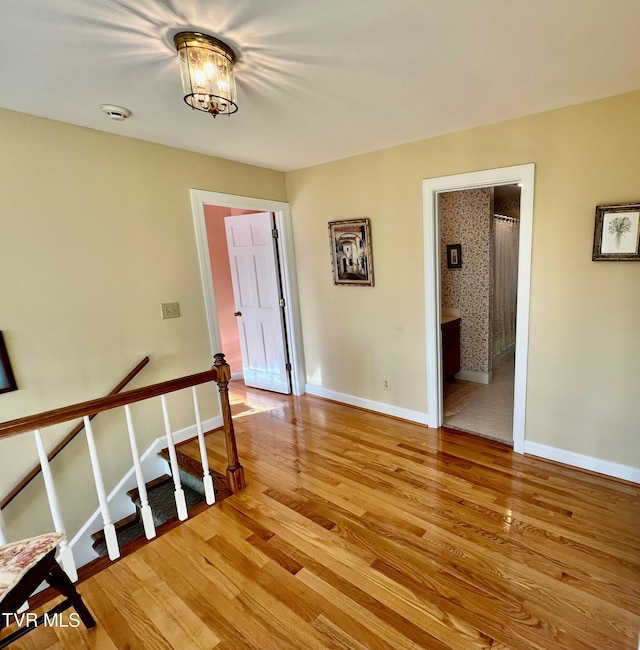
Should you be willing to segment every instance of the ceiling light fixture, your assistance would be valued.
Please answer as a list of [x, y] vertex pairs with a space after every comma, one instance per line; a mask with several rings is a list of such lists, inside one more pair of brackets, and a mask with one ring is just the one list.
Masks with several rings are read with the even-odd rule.
[[236, 90], [233, 68], [236, 59], [233, 50], [223, 42], [213, 37], [195, 32], [180, 32], [174, 36], [180, 67], [185, 102], [194, 109], [206, 112], [216, 117], [218, 115], [231, 115], [237, 111]]

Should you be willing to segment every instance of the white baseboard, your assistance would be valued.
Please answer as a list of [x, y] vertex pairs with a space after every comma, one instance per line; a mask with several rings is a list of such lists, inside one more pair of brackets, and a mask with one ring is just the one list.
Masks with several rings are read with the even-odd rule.
[[310, 385], [305, 385], [305, 392], [309, 394], [354, 406], [376, 412], [421, 424], [427, 425], [428, 414], [388, 404], [362, 398], [326, 389], [321, 387]]
[[[92, 561], [97, 557], [92, 548], [91, 535], [103, 527], [102, 517], [100, 509], [96, 510], [69, 543], [73, 551], [75, 561], [78, 568]], [[136, 507], [126, 493], [137, 486], [135, 471], [133, 465], [107, 496], [112, 520], [115, 522], [133, 513]], [[140, 457], [146, 483], [167, 473], [167, 463], [158, 456], [159, 451], [167, 446], [166, 435], [155, 439]], [[175, 445], [188, 440], [197, 436], [197, 429], [195, 424], [173, 433]], [[203, 430], [207, 431], [224, 426], [222, 416], [218, 416], [202, 422]], [[130, 456], [130, 452], [128, 448], [122, 451]]]
[[[588, 456], [525, 440], [524, 445], [524, 453], [609, 476], [636, 483], [640, 483], [640, 469]], [[311, 385], [306, 385], [305, 390], [308, 394], [392, 416], [422, 424], [427, 424], [428, 414], [407, 409], [334, 391]]]
[[492, 377], [492, 373], [486, 373], [474, 371], [465, 370], [461, 370], [454, 375], [455, 379], [470, 381], [478, 383], [487, 384], [491, 383]]
[[525, 441], [524, 446], [524, 453], [565, 464], [636, 483], [640, 483], [640, 469], [596, 458], [530, 441]]

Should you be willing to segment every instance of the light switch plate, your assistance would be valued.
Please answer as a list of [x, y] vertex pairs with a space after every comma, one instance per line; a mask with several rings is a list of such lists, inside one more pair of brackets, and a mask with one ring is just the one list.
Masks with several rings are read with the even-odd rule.
[[170, 303], [161, 303], [162, 315], [162, 319], [179, 318], [180, 316], [180, 310], [178, 302], [174, 302]]

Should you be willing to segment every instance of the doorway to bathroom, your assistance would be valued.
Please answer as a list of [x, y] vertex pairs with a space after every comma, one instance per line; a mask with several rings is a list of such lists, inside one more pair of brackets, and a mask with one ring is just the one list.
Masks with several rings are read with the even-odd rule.
[[443, 195], [448, 192], [520, 184], [520, 214], [518, 233], [517, 311], [516, 318], [512, 429], [513, 449], [518, 453], [523, 453], [525, 445], [525, 418], [528, 354], [529, 312], [533, 218], [533, 204], [535, 165], [531, 163], [515, 166], [423, 180], [425, 253], [425, 315], [426, 327], [428, 426], [436, 428], [442, 426], [444, 421], [443, 395], [444, 391], [441, 286], [441, 267], [448, 263], [447, 258], [452, 262], [460, 261], [464, 267], [465, 252], [461, 245], [458, 258], [440, 254], [440, 228], [439, 207]]
[[[512, 444], [513, 440], [513, 407], [520, 203], [520, 188], [518, 184], [505, 185], [447, 192], [440, 194], [439, 209], [441, 273], [440, 277], [443, 365], [443, 425]], [[451, 259], [452, 250], [456, 257]]]

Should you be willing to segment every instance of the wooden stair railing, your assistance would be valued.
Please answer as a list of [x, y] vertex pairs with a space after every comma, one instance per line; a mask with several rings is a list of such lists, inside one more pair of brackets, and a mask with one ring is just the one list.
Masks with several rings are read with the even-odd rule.
[[[6, 507], [41, 471], [41, 465], [36, 465], [23, 478], [0, 502], [0, 510]], [[108, 396], [120, 393], [123, 389], [149, 362], [149, 357], [146, 355], [108, 394]], [[48, 455], [48, 460], [51, 461], [84, 429], [84, 421], [74, 427], [53, 449]], [[94, 413], [88, 417], [91, 421], [98, 413]]]
[[[119, 555], [119, 547], [110, 513], [89, 417], [101, 412], [119, 407], [125, 408], [136, 477], [142, 503], [143, 520], [150, 514], [142, 470], [129, 409], [130, 404], [156, 397], [161, 398], [167, 440], [174, 482], [176, 504], [180, 519], [186, 519], [187, 514], [181, 487], [175, 447], [169, 421], [165, 398], [166, 394], [187, 388], [192, 388], [197, 430], [206, 482], [210, 477], [195, 387], [205, 383], [215, 381], [219, 389], [228, 464], [226, 474], [230, 489], [234, 494], [246, 486], [244, 470], [239, 461], [228, 393], [228, 384], [232, 373], [222, 353], [217, 353], [211, 370], [100, 398], [6, 422], [0, 424], [0, 440], [28, 432], [34, 432], [52, 516], [57, 532], [64, 532], [52, 478], [40, 431], [43, 428], [82, 418], [84, 425], [104, 527], [104, 532], [110, 559], [115, 560]], [[60, 544], [60, 558], [65, 570], [74, 581], [78, 577], [71, 550], [65, 540]], [[144, 528], [147, 538], [155, 537], [155, 529], [152, 523]], [[215, 499], [212, 491], [207, 503], [212, 503]]]

